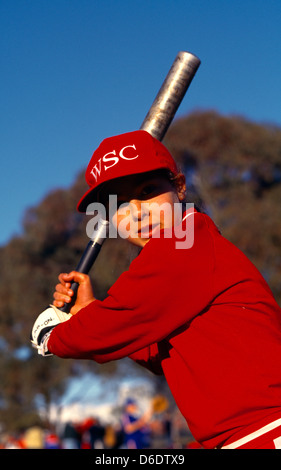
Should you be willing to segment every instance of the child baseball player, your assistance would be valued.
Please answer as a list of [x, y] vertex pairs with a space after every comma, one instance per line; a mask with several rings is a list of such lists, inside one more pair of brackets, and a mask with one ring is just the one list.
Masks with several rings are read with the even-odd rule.
[[[123, 237], [140, 248], [140, 253], [109, 290], [105, 300], [96, 299], [88, 275], [75, 272], [60, 274], [54, 294], [53, 306], [47, 309], [49, 323], [45, 321], [46, 311], [39, 315], [32, 332], [32, 340], [41, 355], [53, 354], [63, 358], [91, 359], [99, 363], [129, 357], [156, 374], [164, 374], [179, 408], [185, 418], [194, 437], [204, 448], [281, 448], [281, 311], [263, 277], [241, 251], [223, 237], [209, 216], [192, 207], [185, 205], [185, 180], [165, 146], [145, 131], [135, 131], [105, 139], [94, 153], [86, 171], [86, 180], [90, 188], [78, 204], [78, 211], [85, 212], [89, 204], [97, 203], [104, 207], [110, 222]], [[70, 315], [62, 314], [59, 308], [73, 297], [70, 283], [74, 281], [79, 283], [77, 298]]]

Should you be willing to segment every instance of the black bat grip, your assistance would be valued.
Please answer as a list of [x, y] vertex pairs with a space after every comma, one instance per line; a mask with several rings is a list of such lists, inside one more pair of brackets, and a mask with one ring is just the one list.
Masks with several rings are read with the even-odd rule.
[[[76, 271], [81, 273], [88, 274], [96, 259], [99, 253], [103, 243], [106, 238], [109, 224], [106, 220], [102, 220], [98, 222], [98, 227], [95, 231], [95, 236], [88, 244], [75, 270]], [[70, 303], [65, 303], [64, 306], [58, 309], [68, 314], [71, 308], [75, 304], [79, 283], [73, 282], [71, 285], [71, 290], [73, 290], [74, 294]]]

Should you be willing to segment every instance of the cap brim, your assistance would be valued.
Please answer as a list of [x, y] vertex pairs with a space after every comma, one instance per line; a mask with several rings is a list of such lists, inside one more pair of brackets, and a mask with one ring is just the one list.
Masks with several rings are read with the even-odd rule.
[[111, 179], [103, 181], [102, 183], [95, 187], [88, 190], [80, 200], [76, 207], [79, 212], [85, 213], [89, 204], [98, 201], [98, 195], [103, 185], [110, 181], [116, 180], [120, 178], [123, 178], [127, 176], [132, 176], [138, 174], [145, 173], [149, 173], [153, 171], [161, 170], [165, 169], [172, 172], [172, 173], [176, 174], [178, 170], [177, 171], [176, 165], [174, 168], [163, 165], [163, 167], [157, 165], [153, 166], [152, 164], [151, 168], [146, 171], [135, 171], [131, 173], [127, 173], [126, 175], [121, 175]]
[[96, 187], [98, 188], [90, 188], [84, 195], [80, 200], [77, 205], [77, 210], [82, 213], [85, 213], [89, 204], [95, 201], [95, 193], [97, 193], [99, 188], [101, 187]]

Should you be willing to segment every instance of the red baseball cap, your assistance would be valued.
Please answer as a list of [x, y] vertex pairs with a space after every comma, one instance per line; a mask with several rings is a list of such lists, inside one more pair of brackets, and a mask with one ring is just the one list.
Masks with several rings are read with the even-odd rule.
[[87, 206], [96, 200], [98, 189], [100, 189], [100, 185], [110, 180], [125, 176], [152, 171], [159, 169], [168, 169], [174, 174], [178, 174], [178, 169], [174, 160], [169, 152], [163, 144], [152, 136], [147, 131], [141, 130], [135, 131], [107, 138], [103, 140], [93, 154], [86, 171], [85, 178], [89, 188], [77, 205], [78, 212], [86, 212]]

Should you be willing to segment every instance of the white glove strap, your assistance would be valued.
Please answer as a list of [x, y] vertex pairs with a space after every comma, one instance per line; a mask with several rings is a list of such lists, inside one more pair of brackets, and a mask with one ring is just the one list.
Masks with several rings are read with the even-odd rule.
[[[38, 350], [38, 354], [47, 355], [47, 341], [50, 335], [53, 328], [59, 324], [68, 320], [73, 316], [71, 314], [65, 313], [60, 310], [51, 304], [47, 309], [42, 312], [37, 318], [33, 326], [31, 336], [31, 342], [33, 346]], [[46, 334], [39, 340], [40, 335], [42, 335], [44, 329], [47, 329]], [[40, 344], [37, 343], [40, 341]]]
[[48, 341], [50, 336], [53, 329], [46, 333], [41, 342], [39, 346], [37, 346], [38, 354], [44, 356], [52, 356], [53, 354], [49, 352], [48, 347]]

